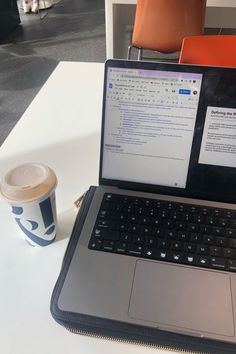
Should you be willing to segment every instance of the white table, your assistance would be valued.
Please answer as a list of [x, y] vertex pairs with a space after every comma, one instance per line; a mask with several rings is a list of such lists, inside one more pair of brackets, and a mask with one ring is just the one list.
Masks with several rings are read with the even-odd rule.
[[[134, 24], [135, 6], [138, 0], [105, 0], [106, 37], [106, 48], [107, 58], [125, 58], [127, 54], [127, 47], [124, 48], [124, 40], [126, 33], [126, 26], [130, 27]], [[205, 26], [211, 28], [236, 28], [236, 0], [207, 0], [207, 5]]]
[[50, 299], [55, 282], [59, 273], [62, 260], [73, 225], [76, 214], [72, 202], [92, 184], [97, 184], [98, 176], [99, 152], [103, 74], [103, 65], [92, 63], [79, 63], [61, 62], [31, 104], [0, 149], [0, 178], [10, 168], [22, 162], [35, 161], [47, 164], [54, 169], [58, 177], [59, 184], [56, 192], [59, 228], [59, 232], [55, 242], [44, 248], [31, 247], [18, 233], [18, 229], [4, 202], [0, 199], [0, 219], [1, 223], [0, 246], [0, 353], [5, 354], [91, 354], [118, 354], [122, 353], [137, 354], [152, 354], [169, 353], [166, 351], [109, 341], [72, 334], [54, 321], [49, 311]]

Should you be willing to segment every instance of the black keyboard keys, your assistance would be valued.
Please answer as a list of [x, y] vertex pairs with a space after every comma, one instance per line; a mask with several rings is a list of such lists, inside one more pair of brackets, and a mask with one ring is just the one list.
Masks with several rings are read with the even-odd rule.
[[186, 204], [182, 203], [112, 194], [109, 193], [104, 195], [95, 225], [88, 246], [91, 250], [101, 251], [137, 257], [170, 262], [206, 268], [207, 267], [212, 269], [236, 272], [236, 212], [231, 210]]

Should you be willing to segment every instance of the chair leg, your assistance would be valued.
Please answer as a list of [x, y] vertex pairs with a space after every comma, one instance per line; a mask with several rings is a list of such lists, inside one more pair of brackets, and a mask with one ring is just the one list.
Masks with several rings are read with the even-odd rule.
[[138, 59], [139, 61], [142, 60], [143, 54], [143, 49], [142, 48], [138, 48]]
[[[134, 45], [134, 47], [138, 49], [138, 59], [139, 61], [142, 60], [143, 56], [143, 49], [140, 47], [135, 47]], [[133, 45], [130, 45], [128, 46], [127, 59], [130, 60], [131, 53], [133, 46]]]
[[130, 60], [131, 52], [133, 46], [131, 45], [129, 45], [128, 48], [127, 56], [127, 60]]

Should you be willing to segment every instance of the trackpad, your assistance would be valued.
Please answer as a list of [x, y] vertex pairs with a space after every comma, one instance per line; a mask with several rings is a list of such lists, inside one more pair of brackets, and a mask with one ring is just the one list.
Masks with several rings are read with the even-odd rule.
[[129, 312], [130, 317], [154, 323], [161, 328], [161, 326], [179, 327], [179, 330], [183, 329], [201, 334], [205, 332], [221, 335], [230, 336], [234, 336], [233, 308], [231, 296], [230, 279], [229, 275], [219, 272], [207, 271], [174, 265], [164, 264], [147, 261], [137, 260], [133, 285], [130, 299]]

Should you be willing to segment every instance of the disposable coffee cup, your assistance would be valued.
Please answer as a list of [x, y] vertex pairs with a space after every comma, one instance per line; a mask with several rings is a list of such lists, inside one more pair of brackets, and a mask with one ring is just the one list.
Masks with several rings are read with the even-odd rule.
[[55, 195], [55, 191], [57, 184], [57, 179], [55, 174], [52, 169], [47, 166], [37, 163], [25, 163], [27, 164], [20, 165], [11, 170], [5, 175], [0, 184], [0, 194], [10, 207], [11, 212], [16, 222], [19, 227], [19, 231], [32, 246], [46, 246], [53, 242], [56, 236], [57, 230], [57, 221]]

